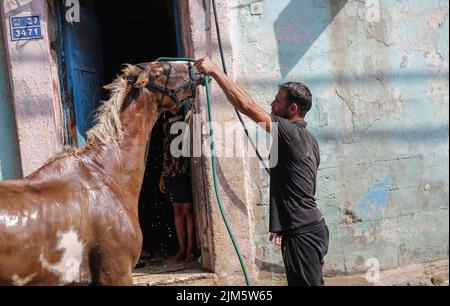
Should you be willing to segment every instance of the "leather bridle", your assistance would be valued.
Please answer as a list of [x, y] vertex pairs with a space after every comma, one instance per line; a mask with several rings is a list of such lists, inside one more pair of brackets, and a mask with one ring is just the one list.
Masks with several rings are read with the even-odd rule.
[[[187, 62], [189, 74], [189, 80], [186, 82], [175, 88], [169, 88], [168, 86], [173, 68], [168, 62], [169, 70], [164, 73], [166, 76], [166, 81], [164, 86], [159, 85], [155, 83], [156, 79], [152, 74], [149, 68], [143, 64], [137, 64], [135, 65], [144, 71], [147, 75], [149, 81], [146, 88], [153, 92], [160, 92], [170, 97], [175, 103], [178, 109], [182, 107], [187, 101], [191, 99], [195, 99], [196, 90], [195, 85], [196, 87], [195, 81], [192, 76], [192, 64], [189, 62]], [[190, 87], [191, 95], [187, 97], [180, 101], [178, 97], [178, 93], [186, 89]], [[133, 83], [137, 80], [135, 77], [131, 77], [127, 79], [128, 83]]]

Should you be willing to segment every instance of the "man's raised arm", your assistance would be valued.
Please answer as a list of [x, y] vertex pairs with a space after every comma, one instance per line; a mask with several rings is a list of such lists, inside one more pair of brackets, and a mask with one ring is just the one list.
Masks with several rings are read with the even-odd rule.
[[195, 65], [201, 73], [212, 76], [217, 82], [224, 92], [230, 102], [237, 110], [245, 115], [258, 124], [263, 124], [267, 132], [271, 133], [272, 121], [270, 115], [261, 108], [245, 90], [240, 87], [234, 82], [211, 60], [207, 57], [203, 57], [197, 61]]

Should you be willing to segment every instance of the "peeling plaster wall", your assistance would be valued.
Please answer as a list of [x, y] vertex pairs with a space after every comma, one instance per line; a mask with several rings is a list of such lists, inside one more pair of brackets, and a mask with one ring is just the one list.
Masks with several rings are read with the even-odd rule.
[[[378, 260], [382, 269], [435, 260], [448, 257], [449, 235], [448, 123], [449, 119], [448, 77], [449, 59], [448, 40], [449, 30], [448, 1], [383, 1], [293, 0], [261, 1], [263, 8], [262, 15], [251, 15], [250, 4], [257, 1], [229, 0], [232, 45], [234, 52], [233, 68], [237, 79], [268, 112], [279, 82], [298, 80], [308, 85], [313, 92], [313, 108], [306, 118], [309, 128], [319, 141], [321, 152], [321, 164], [318, 176], [317, 203], [326, 216], [331, 231], [331, 243], [325, 266], [326, 274], [368, 271], [367, 260], [373, 258]], [[262, 190], [261, 201], [255, 210], [256, 258], [258, 268], [271, 272], [282, 271], [281, 253], [268, 243], [268, 207], [269, 179], [262, 170], [255, 178]]]

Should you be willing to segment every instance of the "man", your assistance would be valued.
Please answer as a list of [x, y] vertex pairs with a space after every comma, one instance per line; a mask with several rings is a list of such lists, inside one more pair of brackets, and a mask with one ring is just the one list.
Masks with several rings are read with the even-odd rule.
[[241, 88], [219, 69], [217, 65], [206, 56], [196, 62], [196, 66], [199, 71], [214, 78], [225, 93], [230, 103], [242, 113], [254, 121], [263, 125], [268, 133], [277, 133], [278, 141], [278, 148], [272, 148], [271, 155], [278, 153], [278, 163], [271, 169], [270, 198], [270, 220], [269, 229], [271, 233], [270, 240], [274, 239], [277, 246], [281, 246], [287, 278], [289, 285], [312, 286], [320, 286], [324, 284], [322, 275], [323, 259], [328, 250], [329, 232], [324, 219], [315, 202], [316, 180], [317, 171], [320, 161], [318, 144], [314, 137], [306, 128], [305, 116], [311, 108], [312, 98], [310, 91], [304, 84], [296, 82], [285, 83], [280, 86], [276, 99], [272, 103], [272, 114], [266, 113], [252, 98], [246, 91]]

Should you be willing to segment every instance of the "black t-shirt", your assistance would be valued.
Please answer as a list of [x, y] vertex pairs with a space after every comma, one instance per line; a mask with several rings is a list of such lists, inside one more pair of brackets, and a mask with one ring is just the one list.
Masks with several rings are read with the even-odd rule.
[[275, 141], [272, 146], [270, 159], [271, 163], [270, 198], [270, 221], [269, 228], [270, 232], [278, 233], [293, 230], [309, 224], [322, 218], [322, 214], [316, 206], [315, 195], [317, 170], [320, 162], [319, 147], [317, 142], [313, 135], [306, 128], [306, 123], [304, 120], [292, 121], [271, 114], [273, 124], [272, 133], [277, 133], [277, 135], [273, 134]]

